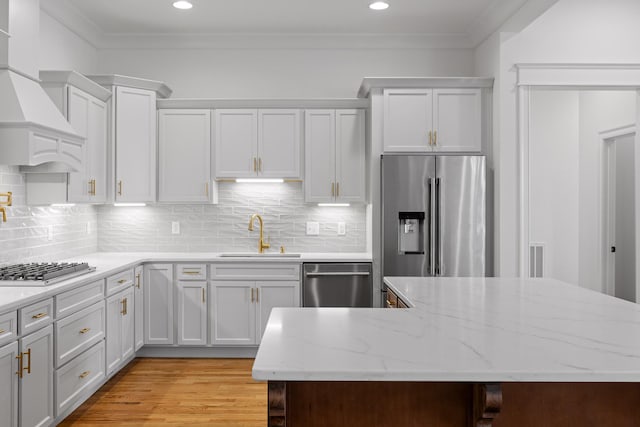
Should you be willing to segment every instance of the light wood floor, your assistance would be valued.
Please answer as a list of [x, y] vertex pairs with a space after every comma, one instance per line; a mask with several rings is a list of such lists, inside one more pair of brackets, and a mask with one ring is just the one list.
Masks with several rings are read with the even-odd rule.
[[60, 426], [90, 426], [105, 425], [126, 426], [187, 425], [191, 426], [232, 427], [267, 426], [267, 385], [253, 380], [251, 376], [252, 359], [159, 359], [143, 358], [134, 360], [64, 421]]

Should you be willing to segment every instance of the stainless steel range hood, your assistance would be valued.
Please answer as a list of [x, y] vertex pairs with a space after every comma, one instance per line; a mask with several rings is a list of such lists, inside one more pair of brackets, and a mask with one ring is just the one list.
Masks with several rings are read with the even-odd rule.
[[38, 61], [40, 9], [39, 0], [0, 0], [0, 27], [7, 35], [0, 31], [0, 165], [19, 165], [24, 172], [65, 172], [82, 170], [83, 166], [85, 139], [76, 133], [40, 86]]

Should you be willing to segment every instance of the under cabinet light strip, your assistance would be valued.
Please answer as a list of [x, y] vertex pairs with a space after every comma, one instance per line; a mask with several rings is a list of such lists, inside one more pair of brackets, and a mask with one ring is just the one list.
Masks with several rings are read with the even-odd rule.
[[318, 203], [318, 206], [323, 207], [348, 207], [351, 205], [348, 203]]
[[235, 182], [240, 183], [283, 183], [285, 179], [275, 179], [245, 178], [239, 178], [235, 180]]
[[114, 203], [114, 206], [117, 207], [142, 207], [146, 206], [146, 203]]

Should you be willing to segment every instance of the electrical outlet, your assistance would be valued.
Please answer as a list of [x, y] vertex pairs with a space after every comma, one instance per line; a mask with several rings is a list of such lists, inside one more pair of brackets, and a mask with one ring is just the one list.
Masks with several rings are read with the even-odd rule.
[[319, 222], [307, 222], [306, 225], [306, 235], [319, 235]]
[[172, 234], [180, 234], [180, 223], [177, 221], [173, 221], [171, 224], [171, 228]]
[[346, 223], [344, 222], [338, 222], [337, 233], [338, 235], [342, 236], [346, 235]]
[[52, 241], [53, 239], [53, 225], [49, 225], [47, 228], [47, 239], [48, 241]]

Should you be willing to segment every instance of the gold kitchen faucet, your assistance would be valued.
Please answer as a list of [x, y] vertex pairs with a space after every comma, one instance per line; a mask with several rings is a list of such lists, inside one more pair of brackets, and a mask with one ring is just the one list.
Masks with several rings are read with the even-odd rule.
[[258, 251], [260, 254], [264, 253], [264, 249], [270, 248], [270, 244], [264, 242], [263, 235], [263, 231], [264, 223], [262, 218], [258, 213], [251, 215], [248, 228], [249, 232], [254, 230], [254, 222], [256, 218], [258, 219], [260, 228], [260, 233], [258, 247]]

